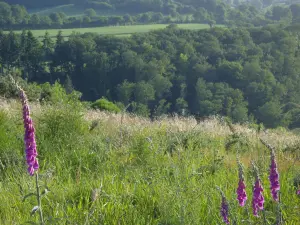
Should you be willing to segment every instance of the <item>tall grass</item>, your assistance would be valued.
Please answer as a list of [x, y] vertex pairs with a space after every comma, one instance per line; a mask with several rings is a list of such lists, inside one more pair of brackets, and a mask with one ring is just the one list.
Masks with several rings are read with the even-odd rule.
[[[253, 130], [239, 125], [234, 125], [239, 140], [226, 149], [226, 144], [234, 138], [226, 123], [216, 119], [203, 122], [198, 125], [193, 118], [166, 118], [152, 123], [148, 120], [128, 115], [111, 114], [95, 111], [87, 111], [80, 107], [75, 107], [66, 103], [59, 103], [49, 106], [34, 106], [31, 111], [36, 127], [36, 136], [39, 155], [41, 191], [45, 189], [50, 191], [42, 198], [43, 210], [46, 224], [157, 224], [163, 225], [196, 224], [223, 224], [220, 214], [221, 198], [216, 186], [221, 188], [229, 204], [229, 219], [232, 224], [264, 224], [262, 217], [253, 217], [251, 208], [253, 173], [251, 166], [251, 160], [257, 161], [264, 189], [265, 205], [265, 213], [267, 224], [274, 224], [277, 218], [278, 209], [270, 194], [268, 177], [270, 157], [269, 151], [258, 141], [260, 137], [275, 146], [281, 185], [280, 202], [284, 223], [293, 225], [300, 224], [299, 209], [300, 199], [296, 194], [297, 183], [294, 178], [300, 173], [299, 151], [296, 147], [299, 137], [291, 134], [274, 131], [258, 134]], [[35, 191], [34, 180], [28, 179], [23, 150], [23, 127], [19, 103], [3, 104], [0, 113], [0, 224], [24, 224], [29, 221], [38, 222], [38, 215], [30, 215], [32, 205], [36, 204], [34, 198], [29, 197], [24, 200], [26, 194]], [[239, 181], [236, 155], [245, 166], [244, 174], [247, 187], [248, 200], [242, 209], [236, 199], [236, 189]]]

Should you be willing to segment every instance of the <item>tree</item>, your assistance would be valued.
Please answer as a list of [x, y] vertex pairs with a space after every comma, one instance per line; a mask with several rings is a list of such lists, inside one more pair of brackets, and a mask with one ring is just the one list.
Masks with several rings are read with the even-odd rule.
[[13, 32], [10, 32], [9, 34], [2, 37], [1, 45], [0, 49], [2, 61], [4, 67], [9, 70], [17, 66], [19, 66], [21, 54], [20, 41], [20, 40], [17, 35]]
[[91, 22], [91, 18], [88, 16], [84, 16], [83, 19], [83, 23], [86, 24], [87, 24]]
[[247, 122], [248, 118], [248, 111], [247, 107], [246, 107], [243, 105], [237, 105], [237, 106], [233, 108], [232, 112], [230, 114], [231, 119], [232, 117], [233, 122]]
[[63, 34], [62, 36], [62, 31], [59, 31], [56, 37], [56, 47], [59, 47], [64, 41]]
[[45, 60], [49, 61], [52, 57], [52, 55], [54, 51], [54, 44], [52, 40], [52, 39], [47, 31], [46, 32], [45, 34], [42, 42], [43, 44], [42, 48], [43, 48]]
[[63, 12], [58, 12], [59, 17], [61, 18], [63, 22], [64, 22], [67, 17], [67, 15]]
[[180, 114], [183, 115], [185, 115], [186, 114], [188, 110], [187, 111], [188, 107], [188, 104], [186, 100], [183, 98], [181, 97], [176, 99], [175, 107], [175, 111]]
[[150, 111], [147, 105], [139, 103], [134, 102], [133, 101], [131, 105], [132, 107], [132, 112], [136, 114], [137, 115], [145, 117], [149, 117], [150, 113]]
[[275, 101], [268, 101], [270, 102], [266, 102], [263, 106], [259, 107], [258, 112], [258, 117], [261, 122], [263, 122], [266, 127], [273, 128], [281, 124], [282, 112], [282, 110], [279, 102]]
[[212, 28], [213, 28], [216, 23], [216, 21], [212, 19], [207, 19], [207, 22], [211, 29]]
[[143, 81], [142, 81], [138, 83], [137, 83], [135, 87], [134, 92], [135, 101], [138, 103], [147, 104], [150, 100], [154, 100], [155, 98], [155, 91], [152, 85]]
[[49, 16], [41, 16], [40, 19], [40, 24], [48, 27], [52, 25], [52, 21]]
[[158, 74], [152, 78], [150, 82], [154, 88], [155, 89], [156, 97], [159, 99], [166, 97], [170, 92], [170, 88], [172, 87], [172, 83], [167, 78], [162, 76]]
[[50, 16], [49, 16], [53, 23], [53, 24], [58, 25], [62, 25], [63, 24], [63, 20], [59, 14], [60, 13], [51, 13]]
[[25, 18], [29, 16], [24, 6], [16, 5], [11, 5], [12, 17], [16, 18], [15, 19], [16, 24], [21, 24], [25, 19]]
[[200, 23], [204, 23], [208, 20], [209, 16], [209, 15], [206, 9], [202, 7], [198, 9], [193, 15], [195, 21]]
[[10, 5], [4, 2], [0, 2], [0, 25], [4, 25], [8, 22], [12, 15], [12, 13]]
[[143, 14], [142, 14], [140, 18], [140, 22], [144, 23], [148, 23], [152, 18], [152, 17], [150, 13], [145, 13]]
[[132, 18], [129, 14], [125, 14], [123, 17], [123, 22], [124, 20], [125, 24], [132, 24], [133, 23], [133, 19]]
[[95, 17], [97, 14], [95, 10], [91, 8], [87, 9], [84, 11], [84, 13], [85, 15], [89, 17]]
[[270, 18], [273, 20], [278, 21], [282, 20], [280, 21], [285, 21], [290, 22], [292, 19], [292, 13], [290, 8], [279, 6], [274, 6], [272, 9], [272, 16]]
[[167, 113], [169, 110], [171, 106], [171, 103], [168, 103], [167, 100], [163, 99], [161, 100], [160, 100], [156, 107], [154, 111], [155, 116], [159, 116], [164, 114], [168, 114]]
[[152, 21], [155, 22], [161, 22], [162, 21], [164, 17], [162, 13], [160, 12], [158, 13], [154, 13], [152, 16]]
[[32, 14], [34, 15], [31, 15], [29, 22], [30, 24], [35, 25], [39, 25], [41, 21], [40, 22], [40, 17], [36, 14]]
[[118, 85], [117, 88], [117, 92], [118, 100], [120, 100], [125, 106], [129, 104], [132, 98], [133, 93], [135, 86], [135, 84], [133, 83], [131, 83], [126, 80], [123, 83]]
[[118, 25], [123, 22], [123, 17], [121, 16], [111, 16], [113, 17], [109, 17], [109, 24], [114, 25]]
[[240, 83], [243, 78], [243, 74], [242, 73], [243, 69], [242, 65], [238, 62], [234, 62], [224, 61], [217, 69], [217, 75], [220, 81], [222, 81], [230, 84], [233, 86], [238, 87]]
[[40, 62], [42, 61], [43, 57], [43, 52], [39, 41], [36, 39], [31, 31], [28, 31], [26, 37], [26, 44], [24, 48], [24, 53], [22, 56], [22, 61], [29, 80], [34, 79], [37, 74], [37, 73], [40, 68]]
[[292, 14], [293, 20], [293, 22], [300, 22], [300, 4], [292, 4], [291, 6], [290, 4], [290, 9]]
[[71, 94], [74, 90], [73, 84], [71, 79], [70, 76], [67, 75], [67, 76], [64, 83], [64, 87], [67, 94]]

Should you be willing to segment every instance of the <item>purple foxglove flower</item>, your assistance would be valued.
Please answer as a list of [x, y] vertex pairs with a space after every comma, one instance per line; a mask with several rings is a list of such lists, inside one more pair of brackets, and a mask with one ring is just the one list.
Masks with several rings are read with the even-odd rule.
[[278, 193], [280, 189], [279, 176], [279, 174], [277, 168], [277, 163], [276, 163], [274, 151], [271, 151], [271, 158], [270, 173], [269, 177], [271, 193], [273, 198], [275, 201], [279, 201]]
[[222, 199], [221, 208], [220, 212], [223, 219], [224, 223], [229, 224], [230, 224], [228, 217], [229, 213], [229, 206], [224, 195], [222, 195]]
[[25, 132], [24, 139], [25, 146], [26, 160], [28, 167], [28, 171], [31, 176], [33, 176], [35, 171], [38, 170], [39, 166], [37, 158], [37, 151], [35, 137], [35, 131], [32, 120], [30, 116], [30, 111], [28, 103], [27, 97], [24, 91], [21, 88], [20, 93], [20, 97], [23, 108], [23, 119]]
[[246, 189], [245, 191], [246, 187], [244, 180], [243, 171], [243, 170], [242, 166], [240, 162], [238, 162], [239, 170], [239, 181], [237, 191], [236, 190], [237, 196], [237, 200], [239, 201], [239, 205], [243, 207], [245, 205], [247, 198]]
[[239, 201], [239, 205], [243, 207], [245, 204], [247, 199], [247, 195], [245, 190], [246, 188], [245, 184], [243, 179], [240, 179], [239, 182], [237, 190], [237, 200]]
[[258, 177], [257, 176], [254, 187], [253, 188], [253, 195], [252, 204], [253, 212], [254, 216], [258, 216], [258, 211], [264, 209], [264, 198], [262, 192], [263, 192], [263, 188], [260, 181]]
[[299, 189], [296, 194], [299, 195], [300, 195], [300, 189]]

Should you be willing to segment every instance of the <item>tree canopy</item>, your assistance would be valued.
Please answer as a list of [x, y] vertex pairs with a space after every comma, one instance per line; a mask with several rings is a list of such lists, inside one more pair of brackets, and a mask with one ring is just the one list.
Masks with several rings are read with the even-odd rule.
[[230, 117], [237, 122], [253, 121], [265, 123], [267, 127], [286, 126], [294, 127], [298, 125], [300, 109], [294, 105], [300, 105], [300, 66], [299, 41], [296, 31], [292, 33], [289, 28], [283, 29], [279, 26], [268, 26], [261, 28], [217, 28], [195, 31], [178, 29], [173, 25], [165, 29], [144, 34], [135, 34], [127, 38], [104, 36], [88, 33], [82, 35], [76, 34], [71, 35], [68, 40], [64, 40], [61, 31], [54, 42], [46, 33], [41, 43], [28, 30], [19, 35], [12, 32], [5, 34], [0, 31], [0, 59], [2, 75], [18, 70], [21, 76], [31, 82], [43, 83], [48, 82], [52, 83], [58, 80], [81, 92], [83, 100], [94, 101], [103, 97], [109, 100], [125, 106], [130, 105], [128, 110], [145, 115], [157, 116], [166, 113], [174, 112], [201, 116], [214, 115], [218, 114]]

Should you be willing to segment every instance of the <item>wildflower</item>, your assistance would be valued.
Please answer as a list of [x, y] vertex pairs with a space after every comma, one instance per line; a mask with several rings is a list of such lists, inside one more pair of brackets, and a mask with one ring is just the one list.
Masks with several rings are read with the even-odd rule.
[[222, 196], [222, 198], [221, 211], [220, 211], [223, 218], [223, 220], [226, 224], [230, 224], [228, 217], [229, 209], [228, 203], [227, 202], [225, 196]]
[[271, 154], [271, 158], [270, 173], [269, 177], [271, 193], [273, 198], [275, 201], [279, 201], [278, 192], [280, 189], [279, 178], [279, 174], [277, 168], [277, 163], [276, 163], [274, 151], [272, 149]]
[[236, 190], [237, 196], [237, 200], [239, 201], [239, 205], [242, 206], [244, 206], [247, 199], [247, 195], [245, 190], [246, 188], [245, 182], [244, 181], [243, 170], [242, 166], [240, 162], [238, 162], [239, 168], [239, 181], [237, 191]]
[[300, 196], [300, 189], [296, 192], [298, 196], [299, 194]]
[[229, 217], [228, 219], [229, 215], [229, 207], [228, 203], [224, 194], [219, 187], [216, 188], [220, 191], [222, 198], [221, 206], [220, 211], [221, 215], [223, 219], [224, 223], [229, 224], [230, 224]]
[[237, 200], [239, 201], [239, 205], [243, 207], [245, 205], [247, 198], [246, 192], [245, 190], [246, 186], [245, 185], [244, 180], [239, 180], [239, 182], [237, 190]]
[[25, 145], [26, 159], [28, 167], [28, 171], [31, 176], [33, 176], [35, 171], [38, 170], [39, 166], [37, 158], [37, 153], [35, 137], [35, 131], [32, 120], [30, 116], [30, 111], [26, 94], [25, 93], [21, 88], [20, 90], [20, 95], [21, 101], [23, 108], [23, 119], [25, 131], [24, 139]]
[[253, 212], [254, 216], [258, 216], [258, 211], [264, 209], [264, 198], [262, 194], [263, 190], [263, 188], [261, 184], [260, 180], [257, 175], [256, 180], [253, 189], [253, 195], [252, 204]]

